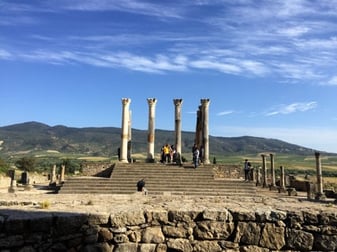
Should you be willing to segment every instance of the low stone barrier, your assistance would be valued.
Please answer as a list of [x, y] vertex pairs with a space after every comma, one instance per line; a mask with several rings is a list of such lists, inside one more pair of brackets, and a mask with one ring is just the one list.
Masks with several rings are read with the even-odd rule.
[[185, 211], [168, 210], [149, 211], [145, 210], [122, 212], [107, 214], [92, 214], [40, 211], [8, 210], [0, 210], [0, 251], [67, 251], [74, 252], [78, 251], [145, 252], [180, 251], [186, 252], [193, 251], [290, 251], [337, 251], [337, 213], [311, 212], [305, 211], [289, 212], [271, 209], [267, 210], [256, 211], [225, 209], [221, 210]]

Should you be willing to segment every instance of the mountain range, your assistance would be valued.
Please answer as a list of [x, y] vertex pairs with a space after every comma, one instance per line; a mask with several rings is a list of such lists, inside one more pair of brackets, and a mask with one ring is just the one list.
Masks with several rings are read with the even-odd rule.
[[[49, 150], [54, 151], [92, 156], [104, 156], [109, 157], [116, 155], [121, 139], [121, 129], [116, 127], [94, 127], [80, 128], [68, 127], [60, 125], [56, 126], [49, 126], [45, 124], [37, 122], [26, 122], [23, 123], [0, 127], [0, 155], [11, 156], [21, 153], [31, 153]], [[209, 136], [209, 143], [210, 155], [257, 154], [263, 152], [268, 152], [301, 155], [311, 155], [315, 150], [279, 140], [248, 136], [236, 137], [227, 137]], [[133, 153], [147, 153], [147, 139], [148, 131], [144, 130], [132, 129], [132, 147]], [[155, 151], [159, 153], [162, 145], [167, 144], [174, 144], [175, 135], [173, 131], [157, 129], [155, 132]], [[194, 142], [195, 132], [182, 131], [182, 153], [190, 153], [192, 147]]]

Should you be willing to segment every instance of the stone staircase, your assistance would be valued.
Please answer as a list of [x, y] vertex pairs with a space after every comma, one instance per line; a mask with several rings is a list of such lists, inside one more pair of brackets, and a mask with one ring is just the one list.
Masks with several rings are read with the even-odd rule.
[[131, 194], [136, 192], [136, 187], [137, 181], [144, 178], [146, 182], [146, 187], [149, 195], [158, 195], [162, 194], [183, 195], [208, 196], [256, 196], [256, 188], [254, 183], [245, 182], [240, 179], [229, 179], [217, 180], [213, 177], [213, 165], [203, 165], [195, 169], [190, 165], [183, 166], [158, 164], [140, 163], [127, 164], [117, 163], [113, 169], [110, 178], [94, 177], [72, 177], [68, 178], [60, 189], [58, 193], [81, 193], [104, 194]]

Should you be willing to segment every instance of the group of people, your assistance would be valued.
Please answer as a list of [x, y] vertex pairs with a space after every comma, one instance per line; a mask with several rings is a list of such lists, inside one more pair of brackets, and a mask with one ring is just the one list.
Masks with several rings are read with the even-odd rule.
[[177, 154], [177, 153], [176, 149], [174, 145], [165, 144], [161, 149], [161, 158], [160, 162], [163, 163], [171, 163], [176, 162]]

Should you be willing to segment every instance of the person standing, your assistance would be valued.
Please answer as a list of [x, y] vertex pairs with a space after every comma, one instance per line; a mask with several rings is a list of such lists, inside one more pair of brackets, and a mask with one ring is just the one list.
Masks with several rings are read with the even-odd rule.
[[195, 170], [198, 166], [199, 162], [199, 155], [200, 153], [198, 147], [194, 147], [193, 150], [194, 148], [193, 155], [193, 163]]
[[249, 159], [245, 159], [244, 166], [245, 181], [249, 181], [250, 179], [250, 175], [249, 177], [250, 173], [251, 165], [249, 161], [247, 160]]

